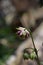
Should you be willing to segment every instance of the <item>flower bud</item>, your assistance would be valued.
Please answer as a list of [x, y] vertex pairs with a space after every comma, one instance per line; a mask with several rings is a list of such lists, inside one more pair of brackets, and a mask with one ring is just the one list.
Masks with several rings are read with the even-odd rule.
[[37, 57], [36, 56], [35, 52], [32, 52], [30, 55], [30, 59], [33, 60]]
[[28, 53], [24, 53], [23, 56], [23, 58], [28, 60], [29, 58], [29, 54]]

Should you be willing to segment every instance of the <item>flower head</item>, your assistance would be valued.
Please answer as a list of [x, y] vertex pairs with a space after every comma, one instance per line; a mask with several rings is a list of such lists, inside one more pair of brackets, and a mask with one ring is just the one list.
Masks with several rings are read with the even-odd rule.
[[29, 36], [29, 33], [27, 29], [22, 27], [18, 27], [20, 28], [15, 28], [19, 31], [16, 33], [20, 36], [26, 37], [25, 38]]

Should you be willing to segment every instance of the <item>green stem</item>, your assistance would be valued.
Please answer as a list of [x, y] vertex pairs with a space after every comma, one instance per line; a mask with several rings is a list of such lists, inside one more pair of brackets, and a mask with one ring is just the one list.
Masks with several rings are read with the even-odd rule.
[[37, 60], [38, 65], [40, 65], [40, 61], [39, 61], [37, 49], [36, 49], [33, 38], [31, 30], [30, 32], [29, 30], [32, 41], [34, 47], [34, 51], [35, 51], [37, 57], [36, 62]]

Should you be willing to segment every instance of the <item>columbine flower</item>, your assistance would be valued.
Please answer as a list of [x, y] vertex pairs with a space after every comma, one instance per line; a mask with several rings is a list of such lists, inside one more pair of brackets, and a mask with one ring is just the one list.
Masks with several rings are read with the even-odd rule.
[[15, 28], [19, 31], [16, 33], [20, 36], [27, 37], [29, 36], [29, 33], [27, 29], [22, 27], [18, 27], [20, 28]]

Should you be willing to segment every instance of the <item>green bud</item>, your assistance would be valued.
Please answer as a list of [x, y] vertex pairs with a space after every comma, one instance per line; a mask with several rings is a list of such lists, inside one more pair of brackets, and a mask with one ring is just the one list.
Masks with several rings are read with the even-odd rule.
[[29, 54], [28, 53], [24, 53], [23, 56], [24, 59], [29, 59]]
[[36, 56], [35, 52], [34, 52], [30, 54], [30, 59], [33, 60], [37, 57]]

